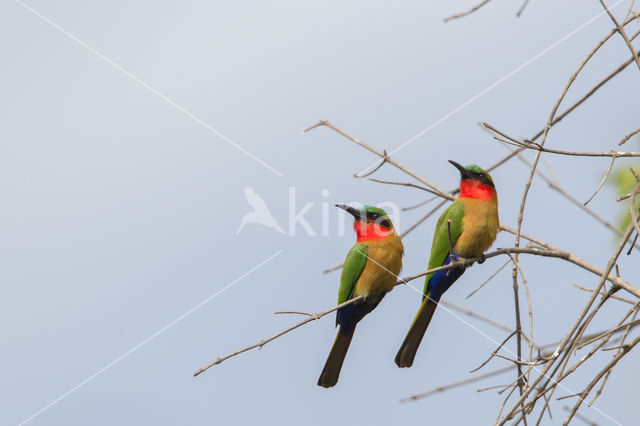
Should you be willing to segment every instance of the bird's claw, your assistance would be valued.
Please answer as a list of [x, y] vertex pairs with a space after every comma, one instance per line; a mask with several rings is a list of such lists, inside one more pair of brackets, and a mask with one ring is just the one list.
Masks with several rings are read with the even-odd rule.
[[483, 253], [477, 261], [478, 264], [482, 264], [486, 261], [486, 257]]

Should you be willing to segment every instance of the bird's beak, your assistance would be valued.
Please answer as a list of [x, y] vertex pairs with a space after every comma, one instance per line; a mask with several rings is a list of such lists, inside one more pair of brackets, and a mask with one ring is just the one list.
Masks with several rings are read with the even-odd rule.
[[344, 210], [354, 216], [354, 218], [362, 220], [365, 215], [359, 210], [353, 207], [343, 204], [336, 204], [335, 206]]
[[460, 172], [463, 178], [474, 178], [474, 176], [472, 172], [460, 164], [452, 160], [448, 160], [451, 164], [455, 166]]

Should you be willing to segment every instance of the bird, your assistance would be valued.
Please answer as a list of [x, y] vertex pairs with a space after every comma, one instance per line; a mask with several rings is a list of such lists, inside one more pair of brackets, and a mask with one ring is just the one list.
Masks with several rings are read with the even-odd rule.
[[363, 295], [364, 299], [339, 309], [336, 316], [336, 324], [339, 328], [336, 337], [317, 384], [326, 388], [332, 387], [337, 384], [340, 372], [357, 324], [361, 320], [379, 304], [387, 292], [391, 291], [395, 285], [402, 267], [403, 245], [389, 217], [383, 209], [365, 205], [358, 209], [342, 204], [335, 205], [354, 216], [354, 230], [358, 239], [347, 255], [341, 275], [338, 296], [338, 304]]
[[236, 235], [237, 237], [246, 224], [253, 223], [259, 224], [275, 230], [283, 235], [284, 232], [276, 220], [271, 213], [265, 202], [260, 195], [255, 192], [251, 187], [247, 186], [245, 189], [245, 196], [249, 205], [253, 207], [253, 211], [245, 214], [241, 220], [241, 224], [237, 230]]
[[[451, 263], [451, 254], [455, 262], [459, 258], [484, 258], [484, 253], [495, 241], [499, 228], [498, 205], [497, 194], [493, 180], [490, 174], [477, 165], [472, 164], [465, 167], [454, 161], [448, 161], [460, 171], [461, 176], [459, 196], [442, 214], [438, 220], [434, 234], [428, 265], [428, 270]], [[395, 363], [402, 368], [412, 366], [416, 353], [441, 297], [464, 272], [465, 268], [457, 267], [426, 274], [422, 303], [396, 356]]]

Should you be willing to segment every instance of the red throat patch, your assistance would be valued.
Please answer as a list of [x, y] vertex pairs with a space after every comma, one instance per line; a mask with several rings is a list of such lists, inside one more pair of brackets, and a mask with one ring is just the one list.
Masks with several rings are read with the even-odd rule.
[[485, 201], [490, 201], [496, 199], [496, 193], [495, 188], [476, 180], [470, 179], [466, 179], [461, 181], [460, 188], [460, 198], [470, 198]]
[[357, 236], [357, 242], [374, 241], [381, 240], [391, 235], [392, 231], [389, 229], [371, 220], [366, 222], [359, 220], [355, 220], [353, 226]]

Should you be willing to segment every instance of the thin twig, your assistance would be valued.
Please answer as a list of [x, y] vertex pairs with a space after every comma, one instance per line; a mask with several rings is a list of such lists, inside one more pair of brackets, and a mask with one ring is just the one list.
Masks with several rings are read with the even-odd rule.
[[[596, 213], [591, 209], [586, 206], [552, 180], [539, 170], [536, 170], [536, 174], [548, 184], [550, 188], [554, 190], [599, 222], [617, 235], [622, 237], [622, 231]], [[527, 165], [531, 166], [531, 164], [522, 154], [518, 154], [518, 158]], [[636, 245], [634, 241], [632, 245]], [[640, 249], [640, 245], [636, 248]], [[514, 148], [507, 148], [512, 150]]]
[[425, 205], [439, 198], [440, 197], [431, 197], [416, 204], [401, 208], [402, 211], [408, 211], [416, 209]]
[[489, 363], [497, 354], [504, 345], [516, 334], [517, 330], [512, 332], [503, 340], [503, 341], [498, 347], [497, 349], [492, 352], [488, 359], [487, 359], [483, 362], [477, 367], [469, 371], [469, 373], [473, 373], [479, 370]]
[[617, 28], [617, 32], [621, 35], [631, 52], [634, 58], [639, 70], [640, 70], [640, 58], [638, 57], [638, 53], [634, 48], [623, 27], [616, 19], [607, 6], [603, 0], [599, 0], [614, 24]]
[[[590, 408], [593, 404], [601, 394], [607, 382], [612, 370], [609, 370], [606, 374], [600, 386], [597, 390], [596, 393], [592, 399], [588, 404]], [[615, 349], [618, 349], [618, 352], [623, 349], [625, 341], [632, 327], [627, 327], [623, 336], [622, 335], [621, 344]], [[638, 304], [632, 318], [634, 321], [638, 313], [638, 309], [640, 308], [640, 304]], [[603, 349], [603, 351], [611, 349], [615, 348], [606, 348], [608, 349]]]
[[626, 254], [626, 255], [630, 255], [634, 247], [636, 247], [636, 243], [640, 234], [636, 233], [636, 234], [631, 245], [630, 245], [629, 249]]
[[[550, 394], [545, 399], [547, 405], [557, 386], [599, 350], [607, 344], [612, 334], [605, 336], [601, 342], [593, 348], [576, 363], [565, 372], [564, 371], [570, 359], [570, 355], [575, 349], [577, 345], [593, 337], [594, 335], [582, 337], [582, 334], [591, 320], [608, 299], [615, 291], [615, 288], [611, 288], [596, 307], [585, 320], [578, 332], [575, 338], [567, 348], [564, 353], [564, 361], [561, 369], [558, 374], [559, 378], [554, 380], [550, 387], [549, 384], [558, 370], [558, 367], [549, 375], [546, 383], [540, 387], [538, 393], [528, 405], [532, 407], [539, 398], [550, 391]], [[618, 325], [623, 324], [626, 319], [635, 311], [636, 307], [633, 307], [620, 321]]]
[[441, 195], [428, 188], [418, 185], [411, 183], [401, 182], [387, 181], [373, 178], [369, 178], [370, 181], [383, 184], [402, 186], [410, 187], [422, 190], [438, 196]]
[[520, 17], [527, 5], [528, 5], [529, 1], [530, 0], [525, 0], [522, 5], [520, 9], [518, 11], [516, 15], [518, 17]]
[[636, 178], [638, 183], [636, 185], [631, 194], [632, 194], [631, 199], [629, 203], [629, 208], [630, 220], [634, 227], [637, 234], [640, 234], [640, 228], [638, 222], [639, 221], [635, 206], [636, 204], [636, 198], [640, 191], [640, 179], [633, 169], [630, 169], [633, 174]]
[[312, 316], [315, 314], [299, 311], [278, 311], [273, 314], [279, 315], [282, 314], [296, 314], [301, 315]]
[[[530, 293], [528, 283], [524, 274], [519, 264], [510, 253], [509, 256], [514, 264], [518, 270], [522, 278], [523, 286], [525, 289], [525, 293], [527, 301], [528, 310], [529, 326], [529, 335], [528, 339], [529, 347], [529, 352], [528, 359], [530, 364], [533, 356], [533, 312]], [[526, 381], [529, 382], [530, 376], [531, 368], [529, 367], [526, 374]]]
[[441, 197], [453, 200], [454, 196], [421, 177], [414, 172], [401, 165], [383, 152], [381, 152], [338, 128], [326, 120], [321, 120], [316, 124], [304, 130], [305, 133], [320, 126], [325, 126], [331, 129], [378, 156], [386, 159], [386, 162], [393, 165], [402, 171], [430, 188], [441, 196]]
[[[636, 303], [630, 300], [618, 296], [612, 295], [610, 297], [613, 299], [625, 302], [630, 304], [634, 304]], [[573, 284], [573, 286], [579, 289], [590, 293], [594, 291], [593, 290], [588, 288], [583, 287], [577, 284]], [[601, 291], [599, 294], [604, 296], [606, 292]]]
[[494, 139], [501, 142], [516, 146], [516, 147], [530, 149], [540, 152], [550, 153], [570, 156], [587, 157], [611, 157], [615, 158], [636, 157], [640, 157], [640, 152], [624, 152], [620, 151], [600, 152], [578, 152], [544, 148], [541, 144], [526, 140], [520, 140], [510, 136], [491, 125], [485, 122], [481, 124], [494, 133]]
[[615, 366], [621, 358], [625, 356], [630, 351], [640, 342], [640, 335], [629, 344], [624, 345], [611, 361], [606, 365], [604, 369], [600, 371], [588, 385], [580, 395], [575, 405], [568, 416], [562, 424], [566, 426], [571, 420], [585, 399], [593, 388], [603, 376]]
[[413, 401], [455, 388], [471, 383], [473, 383], [509, 371], [514, 367], [511, 366], [500, 369], [481, 375], [472, 378], [449, 384], [450, 385], [441, 386], [432, 390], [418, 394], [417, 394], [401, 399], [400, 402], [406, 402]]
[[511, 330], [509, 327], [499, 322], [479, 314], [475, 312], [465, 308], [463, 308], [446, 300], [441, 299], [438, 303], [449, 308], [451, 308], [469, 316], [470, 317], [477, 319], [495, 327], [504, 331], [510, 332]]
[[576, 346], [578, 350], [583, 348], [603, 338], [611, 335], [628, 327], [633, 328], [640, 324], [640, 320], [634, 320], [634, 321], [617, 326], [586, 341]]
[[367, 177], [373, 174], [381, 168], [387, 161], [387, 155], [388, 155], [386, 150], [383, 150], [384, 156], [382, 159], [381, 163], [369, 172], [360, 176], [358, 173], [354, 173], [353, 176], [355, 178], [362, 178]]
[[507, 261], [499, 268], [486, 280], [481, 284], [474, 290], [465, 297], [465, 299], [469, 299], [471, 297], [475, 294], [488, 283], [512, 261]]
[[[609, 261], [592, 295], [576, 320], [552, 355], [551, 360], [555, 360], [570, 342], [572, 336], [581, 325], [583, 319], [587, 314], [604, 284], [615, 263], [631, 234], [633, 227], [629, 226], [620, 241], [614, 254]], [[553, 362], [549, 362], [545, 366], [537, 378], [530, 384], [511, 410], [500, 420], [499, 425], [500, 426], [515, 416], [518, 409], [524, 402], [528, 396], [545, 377], [549, 377], [547, 374], [553, 365]]]
[[[590, 420], [584, 416], [579, 414], [576, 414], [575, 417], [578, 418], [584, 422], [589, 426], [598, 426], [598, 423], [594, 422]], [[571, 410], [568, 406], [564, 406], [563, 408], [565, 411], [569, 411]]]
[[[449, 241], [449, 262], [453, 262], [454, 260], [454, 252], [452, 239], [451, 228], [451, 219], [447, 219], [448, 243]], [[445, 275], [449, 276], [451, 269], [449, 269]]]
[[627, 142], [630, 138], [639, 133], [640, 133], [640, 127], [624, 137], [618, 144], [619, 146], [622, 145]]
[[311, 315], [302, 321], [266, 339], [261, 340], [257, 343], [218, 358], [214, 361], [199, 369], [194, 375], [195, 377], [204, 372], [215, 365], [219, 364], [230, 358], [234, 357], [240, 354], [256, 348], [261, 348], [268, 343], [289, 332], [301, 326], [318, 319], [336, 310], [360, 301], [364, 300], [364, 296], [360, 296], [349, 300], [339, 305], [321, 312]]
[[485, 5], [491, 1], [489, 0], [483, 0], [469, 10], [465, 12], [458, 13], [445, 18], [443, 22], [446, 22], [463, 17], [467, 16], [473, 13], [484, 6]]
[[609, 166], [604, 176], [592, 195], [591, 195], [587, 201], [585, 201], [583, 205], [586, 206], [596, 195], [602, 187], [611, 172], [616, 159], [616, 155], [613, 155]]

